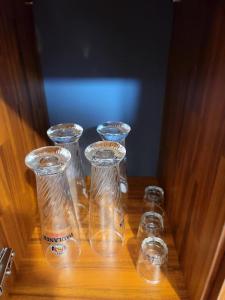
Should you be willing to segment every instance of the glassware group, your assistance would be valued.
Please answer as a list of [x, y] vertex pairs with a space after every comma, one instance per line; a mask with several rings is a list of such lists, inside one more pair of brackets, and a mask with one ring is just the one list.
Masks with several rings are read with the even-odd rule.
[[[125, 140], [130, 131], [130, 126], [121, 122], [105, 122], [97, 127], [97, 131], [103, 140], [87, 146], [84, 153], [86, 158], [91, 164], [91, 179], [89, 200], [85, 181], [79, 144], [79, 139], [84, 131], [80, 125], [72, 123], [60, 124], [51, 127], [47, 130], [47, 134], [55, 146], [48, 146], [31, 151], [25, 158], [26, 165], [33, 170], [36, 176], [37, 195], [41, 224], [41, 239], [43, 251], [48, 262], [55, 267], [73, 267], [81, 251], [79, 234], [82, 221], [89, 215], [89, 239], [92, 249], [99, 254], [105, 256], [115, 255], [122, 247], [124, 240], [124, 213], [121, 201], [121, 193], [127, 193], [128, 189], [126, 170], [126, 159]], [[163, 239], [164, 233], [164, 190], [157, 186], [147, 186], [143, 200], [143, 211], [137, 235], [137, 243], [140, 249], [137, 264], [137, 271], [147, 282], [156, 283], [162, 280], [166, 272], [168, 249]]]
[[[130, 130], [129, 124], [125, 126], [126, 130], [117, 137], [118, 142], [106, 140], [94, 143], [88, 146], [85, 151], [85, 155], [87, 159], [91, 164], [91, 176], [90, 199], [89, 201], [82, 164], [81, 154], [79, 144], [79, 140], [83, 132], [83, 128], [80, 125], [72, 123], [65, 123], [52, 126], [47, 130], [47, 134], [55, 146], [48, 146], [34, 150], [26, 156], [25, 162], [28, 167], [33, 170], [36, 176], [37, 195], [41, 224], [41, 240], [44, 253], [47, 260], [51, 265], [58, 267], [72, 267], [81, 250], [79, 234], [83, 220], [88, 216], [89, 226], [89, 240], [92, 247], [96, 252], [104, 256], [110, 256], [116, 254], [123, 244], [124, 238], [124, 215], [120, 197], [121, 189], [121, 182], [120, 163], [124, 160], [126, 152], [125, 147], [123, 146], [125, 138]], [[122, 175], [124, 186], [127, 186], [126, 173], [124, 169]], [[123, 123], [119, 122], [119, 128], [117, 132], [124, 127]], [[116, 125], [115, 121], [112, 126]]]
[[143, 214], [140, 221], [137, 237], [137, 242], [139, 246], [139, 254], [137, 262], [137, 272], [148, 282], [154, 284], [161, 282], [166, 276], [167, 270], [168, 248], [166, 244], [163, 239], [164, 237], [164, 221], [165, 213], [163, 208], [164, 200], [164, 193], [163, 189], [157, 186], [148, 186], [145, 188], [145, 192], [143, 200]]

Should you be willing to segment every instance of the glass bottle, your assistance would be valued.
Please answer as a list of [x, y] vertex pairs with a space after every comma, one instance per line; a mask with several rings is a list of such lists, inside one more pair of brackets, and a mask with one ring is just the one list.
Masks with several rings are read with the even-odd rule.
[[58, 145], [63, 147], [70, 151], [71, 155], [71, 162], [67, 170], [67, 175], [69, 183], [72, 196], [77, 214], [79, 219], [82, 220], [84, 219], [88, 212], [88, 197], [86, 189], [85, 178], [83, 172], [79, 143], [79, 139], [82, 135], [83, 129], [80, 125], [71, 123], [66, 123], [64, 124], [60, 124], [53, 126], [48, 129], [47, 134], [52, 141], [53, 141], [55, 145]]
[[165, 212], [163, 207], [164, 203], [164, 192], [162, 188], [158, 186], [157, 186], [150, 185], [145, 188], [145, 192], [143, 200], [143, 213], [149, 211], [153, 211], [159, 214], [163, 217], [165, 216]]
[[137, 263], [137, 271], [141, 277], [142, 277], [149, 283], [155, 284], [161, 282], [166, 278], [167, 270], [168, 248], [165, 242], [161, 238], [155, 237], [149, 237], [144, 239], [141, 246]]
[[[108, 141], [112, 141], [120, 143], [121, 145], [125, 147], [125, 140], [131, 129], [131, 128], [128, 124], [121, 122], [120, 122], [109, 121], [102, 124], [98, 125], [97, 130], [102, 139]], [[122, 193], [127, 193], [128, 191], [128, 186], [126, 170], [126, 160], [127, 162], [126, 155], [123, 160], [120, 163], [120, 189]]]
[[90, 194], [89, 217], [89, 238], [92, 248], [98, 253], [104, 256], [110, 256], [116, 254], [123, 244], [124, 234], [124, 214], [120, 199], [119, 176], [119, 163], [124, 157], [126, 152], [124, 147], [117, 142], [102, 141], [91, 144], [85, 149], [85, 155], [91, 164], [91, 183]]
[[74, 265], [75, 259], [80, 255], [80, 243], [78, 223], [76, 219], [73, 202], [70, 192], [68, 181], [65, 172], [71, 158], [71, 155], [69, 151], [61, 147], [52, 146], [35, 149], [27, 155], [25, 159], [25, 162], [28, 167], [33, 170], [36, 176], [37, 196], [41, 225], [41, 239], [43, 251], [48, 262], [55, 267], [70, 267]]

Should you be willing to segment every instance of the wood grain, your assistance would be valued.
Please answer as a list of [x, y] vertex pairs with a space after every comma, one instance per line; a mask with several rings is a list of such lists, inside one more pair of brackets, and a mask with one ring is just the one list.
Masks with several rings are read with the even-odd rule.
[[135, 264], [137, 257], [135, 237], [140, 219], [142, 207], [142, 199], [144, 191], [144, 187], [152, 183], [156, 183], [155, 179], [147, 177], [148, 178], [129, 178], [130, 189], [129, 196], [127, 200], [128, 213], [126, 217], [126, 229], [125, 233], [126, 241], [122, 251], [114, 258], [104, 258], [94, 253], [90, 247], [84, 235], [82, 241], [82, 253], [77, 262], [75, 269], [60, 270], [54, 269], [48, 266], [43, 256], [39, 240], [40, 232], [39, 226], [35, 227], [32, 237], [28, 245], [28, 253], [27, 257], [23, 258], [20, 269], [11, 292], [11, 299], [21, 299], [28, 300], [43, 299], [47, 300], [54, 299], [149, 299], [164, 299], [162, 300], [188, 299], [186, 290], [183, 281], [182, 273], [180, 271], [177, 256], [172, 237], [169, 231], [168, 224], [166, 224], [167, 230], [165, 239], [169, 247], [169, 274], [168, 279], [159, 285], [150, 285], [145, 283], [143, 279], [139, 277], [136, 271]]
[[[167, 210], [184, 274], [189, 290], [192, 299], [217, 299], [209, 296], [217, 275], [224, 252], [224, 245], [220, 243], [225, 219], [225, 114], [225, 42], [223, 29], [225, 28], [225, 1], [210, 1], [192, 0], [182, 2], [175, 5], [174, 20], [169, 66], [166, 98], [160, 160], [160, 182], [166, 190]], [[222, 274], [225, 276], [225, 269]]]
[[2, 245], [12, 247], [16, 252], [15, 262], [17, 266], [19, 262], [26, 254], [27, 242], [32, 231], [36, 215], [36, 203], [34, 185], [34, 177], [26, 168], [24, 162], [25, 155], [31, 150], [46, 144], [45, 133], [48, 124], [42, 84], [38, 65], [34, 32], [31, 10], [24, 6], [24, 1], [1, 0], [0, 19], [0, 38], [1, 42], [0, 61], [1, 72], [0, 73], [0, 118], [1, 122], [0, 131], [0, 240]]

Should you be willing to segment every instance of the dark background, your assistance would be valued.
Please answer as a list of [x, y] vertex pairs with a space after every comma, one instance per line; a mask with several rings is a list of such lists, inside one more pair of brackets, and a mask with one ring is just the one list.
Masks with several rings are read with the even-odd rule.
[[95, 129], [99, 123], [109, 120], [119, 120], [130, 124], [132, 130], [127, 139], [128, 167], [128, 174], [140, 176], [156, 174], [158, 157], [165, 86], [166, 72], [172, 20], [172, 0], [126, 1], [111, 1], [39, 0], [34, 4], [38, 41], [41, 58], [50, 123], [73, 122], [77, 123], [84, 127], [85, 131], [80, 141], [82, 148], [99, 139]]

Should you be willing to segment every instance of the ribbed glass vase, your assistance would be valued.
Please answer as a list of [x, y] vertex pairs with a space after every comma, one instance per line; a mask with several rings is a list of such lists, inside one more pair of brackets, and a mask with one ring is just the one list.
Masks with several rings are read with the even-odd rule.
[[80, 245], [79, 230], [73, 203], [66, 174], [65, 171], [69, 163], [71, 156], [69, 151], [61, 147], [51, 146], [37, 149], [29, 153], [25, 158], [25, 162], [28, 167], [33, 170], [36, 176], [37, 196], [41, 225], [41, 241], [45, 257], [50, 264], [56, 267], [73, 267], [76, 259], [80, 253]]
[[80, 220], [84, 219], [88, 212], [88, 197], [86, 187], [85, 179], [83, 171], [79, 143], [79, 139], [83, 133], [83, 129], [80, 125], [72, 123], [66, 123], [64, 124], [60, 124], [50, 127], [47, 132], [49, 138], [53, 141], [55, 145], [59, 145], [65, 148], [70, 151], [71, 155], [71, 161], [66, 173], [68, 178], [69, 184], [77, 215]]
[[[125, 147], [125, 140], [129, 133], [131, 129], [131, 128], [128, 124], [121, 122], [120, 122], [109, 121], [99, 125], [98, 124], [97, 131], [103, 140], [117, 142], [121, 144], [121, 145]], [[125, 156], [124, 158], [120, 163], [120, 189], [122, 193], [127, 193], [128, 191], [128, 184], [127, 180], [126, 163], [127, 160]]]
[[91, 180], [89, 218], [89, 237], [92, 248], [98, 253], [104, 256], [110, 256], [115, 254], [120, 250], [123, 243], [124, 233], [124, 214], [120, 199], [119, 176], [119, 164], [125, 155], [125, 148], [118, 143], [114, 142], [103, 141], [94, 143], [88, 146], [85, 151], [85, 155], [91, 164]]

